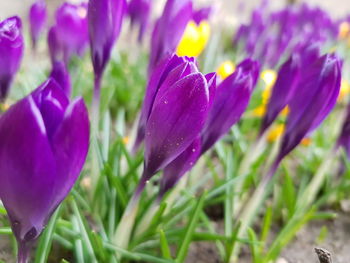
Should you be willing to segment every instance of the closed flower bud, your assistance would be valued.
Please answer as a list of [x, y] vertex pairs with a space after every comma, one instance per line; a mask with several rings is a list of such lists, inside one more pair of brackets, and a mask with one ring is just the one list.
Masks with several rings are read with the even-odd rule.
[[7, 96], [15, 75], [19, 69], [22, 59], [24, 47], [24, 43], [22, 33], [22, 26], [21, 21], [19, 17], [11, 17], [0, 22], [0, 102], [3, 102]]
[[32, 93], [18, 102], [3, 114], [0, 120], [0, 197], [7, 211], [13, 231], [19, 246], [19, 262], [25, 262], [28, 247], [40, 234], [54, 211], [67, 195], [77, 179], [85, 161], [89, 144], [89, 123], [87, 110], [82, 99], [78, 98], [71, 103], [54, 80], [49, 79]]

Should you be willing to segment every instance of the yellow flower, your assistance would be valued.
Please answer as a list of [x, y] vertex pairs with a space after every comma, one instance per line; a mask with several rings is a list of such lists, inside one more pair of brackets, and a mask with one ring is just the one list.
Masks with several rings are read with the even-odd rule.
[[253, 110], [253, 116], [257, 117], [261, 117], [264, 116], [264, 115], [266, 111], [266, 105], [263, 105], [259, 106]]
[[124, 136], [122, 140], [125, 145], [129, 143], [130, 139], [128, 136], [125, 136], [125, 138]]
[[287, 105], [280, 113], [281, 116], [286, 117], [288, 115], [289, 111], [289, 107]]
[[277, 78], [277, 74], [276, 71], [270, 69], [266, 69], [261, 73], [261, 77], [265, 83], [268, 88], [270, 88], [274, 85]]
[[271, 89], [270, 87], [266, 87], [263, 91], [261, 97], [262, 95], [262, 104], [253, 110], [253, 116], [257, 117], [261, 117], [265, 115], [266, 111], [267, 104], [271, 94]]
[[176, 52], [178, 56], [186, 56], [195, 57], [200, 55], [205, 48], [209, 39], [210, 35], [210, 26], [207, 21], [202, 21], [198, 26], [194, 21], [190, 21], [187, 25], [185, 31], [179, 44], [177, 48], [177, 52]]
[[269, 132], [267, 136], [267, 141], [271, 143], [276, 141], [283, 133], [285, 128], [285, 125], [283, 124], [279, 124], [275, 126], [269, 131]]
[[306, 137], [302, 139], [301, 144], [304, 146], [309, 146], [311, 143], [311, 139], [307, 137]]
[[233, 62], [229, 61], [225, 61], [218, 67], [216, 73], [217, 71], [218, 76], [223, 80], [233, 73], [235, 70], [235, 64]]
[[350, 24], [347, 22], [346, 21], [342, 22], [339, 26], [339, 31], [338, 36], [340, 39], [344, 39], [348, 37], [350, 32]]
[[347, 81], [343, 79], [341, 81], [341, 86], [338, 98], [338, 101], [343, 101], [345, 98], [350, 92], [350, 86], [348, 82], [349, 81]]
[[6, 109], [7, 111], [10, 106], [9, 104], [5, 103], [1, 103], [0, 105], [0, 109], [3, 113], [4, 111], [5, 113]]
[[262, 103], [263, 105], [267, 105], [271, 95], [271, 88], [272, 87], [268, 86], [263, 90], [262, 95]]

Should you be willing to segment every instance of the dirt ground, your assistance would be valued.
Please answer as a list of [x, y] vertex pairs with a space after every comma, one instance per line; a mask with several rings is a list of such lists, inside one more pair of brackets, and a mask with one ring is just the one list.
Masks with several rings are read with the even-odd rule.
[[[314, 252], [314, 247], [321, 247], [329, 251], [332, 255], [333, 263], [349, 263], [350, 254], [349, 250], [350, 238], [350, 214], [339, 214], [338, 218], [334, 220], [322, 221], [313, 221], [302, 229], [296, 236], [293, 242], [290, 243], [284, 250], [276, 263], [319, 263], [316, 255]], [[207, 242], [197, 242], [192, 245], [186, 263], [221, 263], [217, 248], [215, 244]], [[239, 263], [252, 263], [248, 247], [244, 247]], [[326, 227], [327, 229], [327, 234], [323, 241], [318, 241], [321, 230]], [[223, 228], [223, 223], [219, 221], [217, 224], [217, 228]]]

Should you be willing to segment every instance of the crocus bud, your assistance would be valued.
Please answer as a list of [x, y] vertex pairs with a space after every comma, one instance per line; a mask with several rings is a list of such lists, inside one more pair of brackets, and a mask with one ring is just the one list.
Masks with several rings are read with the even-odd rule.
[[85, 161], [89, 144], [89, 127], [88, 112], [81, 97], [70, 102], [54, 80], [49, 79], [32, 93], [18, 102], [3, 114], [0, 120], [0, 197], [7, 211], [13, 232], [18, 242], [20, 262], [28, 262], [23, 258], [27, 251], [28, 247], [40, 234], [54, 211], [67, 195], [76, 181]]
[[128, 13], [130, 17], [131, 22], [131, 26], [137, 25], [139, 28], [138, 40], [141, 42], [148, 27], [150, 22], [150, 17], [152, 9], [152, 0], [131, 0], [128, 5]]
[[90, 0], [88, 7], [88, 16], [89, 30], [91, 50], [91, 54], [95, 75], [101, 77], [105, 67], [110, 58], [112, 48], [121, 30], [122, 20], [126, 10], [126, 4], [125, 0]]
[[57, 61], [55, 62], [54, 62], [52, 70], [50, 76], [50, 78], [54, 79], [59, 85], [67, 97], [68, 98], [70, 97], [71, 93], [71, 85], [70, 76], [65, 64], [63, 62]]
[[153, 70], [164, 57], [175, 52], [178, 45], [182, 37], [186, 27], [192, 16], [192, 0], [168, 0], [164, 8], [162, 16], [158, 19], [154, 27], [152, 35], [151, 44], [151, 49], [149, 67], [148, 71], [150, 75]]
[[58, 61], [62, 61], [63, 59], [63, 48], [58, 38], [57, 34], [57, 30], [56, 26], [54, 26], [49, 29], [49, 30], [47, 38], [48, 45], [50, 57], [52, 65], [56, 62]]
[[21, 21], [19, 17], [11, 17], [0, 22], [0, 102], [3, 102], [7, 96], [15, 74], [16, 74], [19, 69], [21, 62], [23, 54], [24, 45], [22, 33], [22, 28]]
[[62, 50], [63, 54], [63, 59], [67, 65], [71, 56], [74, 55], [83, 55], [84, 52], [88, 44], [88, 34], [87, 11], [87, 4], [83, 3], [78, 5], [67, 3], [63, 3], [56, 11], [56, 23], [54, 27], [56, 28], [56, 37]]
[[207, 118], [206, 123], [202, 132], [202, 141], [201, 152], [203, 153], [213, 146], [216, 141], [230, 130], [230, 129], [240, 118], [248, 105], [251, 94], [256, 84], [259, 73], [259, 67], [257, 62], [247, 59], [240, 63], [237, 67], [234, 73], [221, 82], [217, 88], [213, 103]]
[[176, 75], [171, 75], [166, 79], [164, 83], [168, 83], [167, 85], [163, 84], [157, 94], [154, 101], [152, 109], [146, 124], [145, 153], [144, 172], [137, 190], [137, 195], [141, 192], [145, 185], [147, 180], [151, 178], [155, 173], [164, 168], [175, 159], [190, 146], [199, 135], [205, 123], [210, 105], [210, 94], [209, 85], [205, 76], [200, 71], [183, 76], [179, 75], [176, 79], [171, 79]]
[[267, 110], [262, 123], [260, 134], [263, 134], [266, 130], [272, 123], [276, 119], [278, 115], [287, 105], [292, 98], [298, 84], [301, 66], [300, 57], [297, 55], [292, 56], [280, 67], [277, 79], [272, 89], [272, 92], [267, 106]]
[[146, 124], [150, 115], [154, 102], [156, 96], [161, 87], [164, 90], [168, 89], [172, 84], [180, 78], [188, 75], [195, 72], [198, 72], [198, 70], [193, 59], [185, 57], [179, 57], [175, 55], [172, 55], [165, 58], [156, 68], [151, 76], [146, 89], [145, 99], [142, 107], [141, 114], [138, 126], [137, 136], [134, 147], [134, 152], [138, 149], [145, 136], [145, 132]]
[[47, 19], [47, 9], [46, 4], [44, 0], [38, 0], [34, 3], [33, 3], [30, 9], [29, 14], [29, 21], [31, 37], [32, 41], [33, 49], [36, 49], [37, 42], [40, 36], [40, 35], [43, 31], [44, 30]]
[[340, 90], [341, 72], [341, 63], [335, 55], [331, 54], [326, 54], [315, 61], [312, 65], [305, 69], [305, 73], [301, 77], [300, 83], [297, 88], [295, 94], [289, 104], [290, 112], [287, 119], [286, 130], [282, 139], [280, 150], [276, 160], [277, 163], [298, 145], [305, 135], [311, 133], [328, 115], [335, 105]]

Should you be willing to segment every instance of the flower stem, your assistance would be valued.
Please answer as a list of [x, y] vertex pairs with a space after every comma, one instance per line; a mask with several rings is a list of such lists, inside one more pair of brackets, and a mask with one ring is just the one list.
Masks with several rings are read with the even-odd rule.
[[[270, 184], [272, 180], [273, 176], [279, 165], [280, 161], [278, 158], [271, 166], [267, 173], [263, 176], [262, 180], [242, 212], [238, 218], [238, 222], [240, 223], [238, 232], [237, 233], [237, 238], [243, 238], [247, 231], [247, 230], [253, 222], [254, 217], [258, 212], [262, 202], [265, 200], [266, 196], [269, 191], [271, 184]], [[229, 262], [237, 262], [240, 249], [240, 244], [236, 242], [231, 254]]]
[[[101, 82], [101, 77], [100, 75], [96, 75], [95, 74], [93, 95], [91, 109], [91, 135], [92, 139], [96, 144], [97, 146], [98, 138], [99, 115], [100, 98]], [[99, 179], [99, 174], [98, 147], [94, 147], [91, 154], [92, 156], [91, 172], [92, 192], [91, 190], [92, 195], [94, 195], [96, 190]]]
[[[137, 188], [130, 200], [124, 212], [113, 238], [114, 244], [120, 248], [127, 249], [132, 231], [134, 226], [135, 221], [138, 210], [140, 198], [142, 192], [145, 187], [148, 180], [148, 177], [144, 174], [141, 179]], [[116, 256], [120, 259], [119, 255]]]
[[29, 254], [30, 250], [25, 241], [19, 241], [18, 244], [18, 250], [17, 259], [17, 263], [26, 263], [28, 262]]
[[100, 75], [96, 75], [94, 81], [94, 86], [92, 104], [92, 110], [91, 108], [92, 114], [92, 131], [94, 136], [98, 135], [97, 134], [99, 122], [99, 114], [101, 86], [101, 77]]

